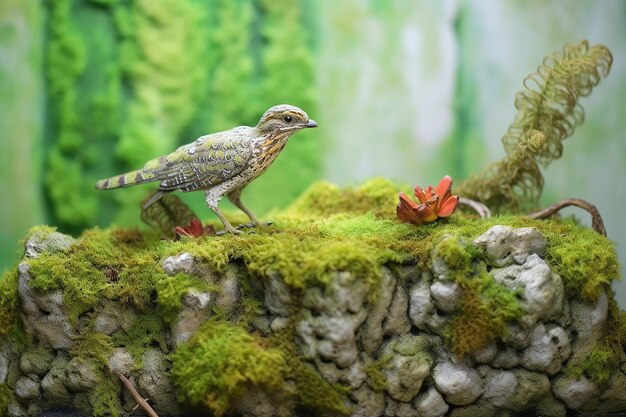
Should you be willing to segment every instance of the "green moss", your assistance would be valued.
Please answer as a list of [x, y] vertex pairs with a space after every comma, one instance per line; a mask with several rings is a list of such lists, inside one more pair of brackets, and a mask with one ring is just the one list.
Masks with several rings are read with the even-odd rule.
[[14, 397], [14, 393], [12, 389], [5, 383], [0, 383], [0, 416], [4, 416], [5, 411], [7, 410], [9, 404]]
[[287, 371], [287, 364], [283, 354], [278, 350], [268, 347], [266, 341], [259, 337], [249, 334], [246, 330], [229, 323], [216, 319], [208, 321], [187, 343], [180, 346], [171, 357], [173, 363], [171, 374], [178, 388], [180, 399], [195, 405], [202, 404], [212, 410], [215, 415], [221, 416], [228, 410], [232, 402], [242, 395], [247, 385], [259, 386], [271, 392], [284, 391], [284, 377]]
[[92, 392], [90, 401], [93, 406], [93, 417], [120, 417], [121, 415], [122, 406], [119, 393], [119, 386], [115, 383], [116, 377], [112, 375], [102, 374], [100, 375], [99, 382]]
[[486, 273], [485, 264], [480, 253], [475, 250], [473, 246], [464, 243], [464, 239], [450, 236], [446, 238], [437, 245], [434, 250], [447, 266], [452, 274], [450, 278], [458, 284], [462, 291], [460, 297], [457, 313], [447, 327], [445, 336], [454, 352], [459, 355], [464, 355], [482, 348], [506, 334], [506, 324], [514, 322], [521, 317], [523, 312], [516, 296], [517, 292], [495, 282], [490, 274]]
[[15, 339], [21, 332], [21, 321], [18, 313], [20, 304], [18, 292], [18, 277], [17, 270], [7, 270], [0, 278], [0, 337], [13, 336]]
[[382, 178], [376, 178], [366, 182], [357, 188], [348, 187], [342, 189], [331, 183], [324, 181], [317, 182], [312, 185], [287, 209], [286, 213], [291, 214], [295, 217], [311, 217], [321, 218], [341, 213], [358, 214], [373, 213], [378, 217], [395, 218], [395, 208], [398, 202], [397, 195], [400, 188], [389, 180]]
[[384, 370], [389, 368], [389, 364], [392, 358], [391, 354], [382, 357], [363, 366], [363, 372], [365, 372], [368, 378], [367, 381], [368, 385], [376, 392], [381, 392], [387, 388], [387, 380], [384, 374]]
[[141, 368], [144, 353], [148, 350], [157, 346], [164, 352], [168, 352], [165, 335], [167, 329], [162, 317], [153, 313], [150, 313], [142, 315], [138, 315], [127, 330], [120, 330], [112, 336], [112, 345], [118, 347], [122, 347], [132, 355], [136, 368]]
[[572, 375], [577, 376], [584, 375], [597, 384], [601, 385], [607, 382], [620, 363], [621, 356], [616, 350], [607, 340], [598, 342], [584, 360], [579, 364], [568, 367], [567, 372]]

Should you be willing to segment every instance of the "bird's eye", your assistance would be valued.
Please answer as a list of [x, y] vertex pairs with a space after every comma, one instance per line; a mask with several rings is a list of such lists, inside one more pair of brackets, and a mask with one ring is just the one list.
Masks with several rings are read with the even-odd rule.
[[287, 115], [283, 117], [283, 121], [286, 123], [291, 123], [293, 119], [292, 116], [288, 115]]

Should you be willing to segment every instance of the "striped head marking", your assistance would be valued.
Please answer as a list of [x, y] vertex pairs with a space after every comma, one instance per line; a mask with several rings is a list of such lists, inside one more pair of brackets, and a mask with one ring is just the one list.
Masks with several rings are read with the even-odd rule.
[[304, 128], [313, 128], [317, 127], [317, 123], [308, 117], [307, 113], [297, 107], [286, 104], [280, 104], [272, 107], [265, 112], [258, 123], [257, 128], [262, 134], [276, 132], [287, 132], [291, 134]]

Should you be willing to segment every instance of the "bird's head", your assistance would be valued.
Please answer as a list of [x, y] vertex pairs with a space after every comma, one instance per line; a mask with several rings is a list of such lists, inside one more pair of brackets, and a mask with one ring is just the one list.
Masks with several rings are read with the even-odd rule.
[[295, 106], [284, 104], [274, 106], [267, 110], [261, 118], [256, 128], [262, 133], [282, 132], [291, 134], [304, 128], [313, 128], [317, 127], [317, 123], [308, 117], [307, 113]]

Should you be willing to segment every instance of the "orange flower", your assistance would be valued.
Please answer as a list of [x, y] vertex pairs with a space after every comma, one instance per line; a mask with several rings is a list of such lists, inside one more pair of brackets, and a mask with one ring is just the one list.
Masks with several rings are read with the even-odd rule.
[[414, 192], [420, 203], [418, 205], [405, 194], [400, 191], [399, 195], [400, 200], [397, 206], [397, 215], [400, 220], [416, 224], [431, 223], [435, 221], [439, 218], [444, 218], [453, 214], [458, 204], [459, 197], [451, 194], [452, 177], [445, 175], [436, 188], [429, 186], [425, 190], [416, 185]]

